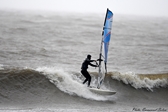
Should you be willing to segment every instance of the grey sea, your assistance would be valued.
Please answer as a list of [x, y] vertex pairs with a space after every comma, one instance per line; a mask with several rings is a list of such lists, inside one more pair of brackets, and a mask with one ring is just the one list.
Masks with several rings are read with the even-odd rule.
[[[109, 46], [108, 62], [107, 65], [108, 71], [102, 85], [102, 89], [108, 89], [112, 91], [116, 91], [115, 95], [108, 96], [100, 95], [93, 93], [87, 88], [87, 84], [83, 85], [82, 83], [84, 79], [80, 72], [82, 62], [88, 54], [92, 54], [92, 59], [98, 59], [100, 49], [101, 37], [105, 14], [68, 13], [48, 12], [9, 11], [0, 10], [0, 15], [0, 111], [4, 112], [72, 112], [132, 112], [141, 111], [168, 112], [168, 27], [168, 18], [164, 17], [151, 17], [127, 15], [120, 15], [114, 13], [112, 29], [112, 35]], [[90, 72], [92, 78], [91, 85], [96, 87], [97, 83], [97, 76], [98, 68], [89, 67], [88, 71]]]

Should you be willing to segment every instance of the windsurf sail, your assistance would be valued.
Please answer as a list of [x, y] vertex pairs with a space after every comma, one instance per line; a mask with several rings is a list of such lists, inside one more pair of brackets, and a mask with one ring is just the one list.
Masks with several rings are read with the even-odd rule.
[[[100, 86], [102, 83], [104, 79], [105, 75], [107, 72], [107, 65], [108, 53], [108, 49], [111, 36], [112, 23], [113, 19], [113, 15], [112, 11], [111, 11], [107, 8], [106, 14], [104, 22], [103, 30], [102, 35], [101, 45], [100, 49], [99, 60], [98, 59], [99, 63], [99, 71], [98, 84], [97, 88], [100, 88]], [[104, 63], [104, 64], [102, 63], [103, 61]]]

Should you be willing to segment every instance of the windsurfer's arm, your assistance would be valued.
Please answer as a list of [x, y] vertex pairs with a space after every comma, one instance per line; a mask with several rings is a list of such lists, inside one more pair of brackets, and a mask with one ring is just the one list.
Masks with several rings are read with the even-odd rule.
[[[89, 62], [89, 66], [90, 65], [94, 67], [98, 67], [98, 65], [95, 65]], [[91, 62], [95, 61], [96, 63], [96, 60], [90, 60]]]
[[98, 67], [98, 66], [91, 63], [88, 64], [94, 67]]
[[97, 60], [88, 60], [89, 62], [93, 62]]

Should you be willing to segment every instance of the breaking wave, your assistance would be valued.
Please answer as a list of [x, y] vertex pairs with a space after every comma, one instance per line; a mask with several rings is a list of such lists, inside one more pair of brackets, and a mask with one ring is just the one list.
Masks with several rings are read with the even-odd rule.
[[137, 75], [131, 72], [127, 73], [123, 73], [116, 72], [112, 73], [109, 73], [109, 76], [110, 74], [112, 78], [117, 80], [120, 81], [124, 82], [125, 84], [129, 84], [133, 87], [137, 89], [141, 88], [145, 88], [149, 90], [153, 91], [153, 88], [167, 87], [168, 85], [168, 73], [162, 74], [137, 74]]
[[[140, 93], [145, 92], [145, 96], [151, 97], [150, 92], [155, 91], [158, 97], [162, 98], [165, 94], [166, 89], [168, 84], [168, 74], [142, 74], [136, 75], [132, 73], [109, 72], [106, 76], [102, 85], [102, 89], [108, 89], [112, 91], [116, 91], [118, 94], [111, 96], [103, 96], [95, 94], [89, 91], [87, 87], [87, 84], [85, 85], [82, 84], [84, 77], [80, 73], [76, 72], [71, 72], [67, 71], [62, 68], [54, 67], [38, 67], [37, 69], [23, 68], [5, 68], [1, 65], [0, 74], [0, 102], [14, 103], [18, 102], [23, 101], [27, 103], [33, 102], [40, 103], [41, 99], [45, 99], [43, 103], [49, 102], [47, 99], [54, 102], [64, 100], [61, 98], [68, 97], [68, 101], [73, 99], [70, 97], [79, 96], [76, 98], [81, 98], [99, 101], [113, 101], [119, 98], [124, 98], [127, 92], [131, 97], [135, 96], [143, 95]], [[97, 73], [91, 73], [92, 79], [91, 85], [96, 87], [97, 83]], [[144, 91], [144, 89], [149, 91]], [[156, 92], [161, 91], [163, 92]], [[134, 93], [131, 92], [134, 91]]]

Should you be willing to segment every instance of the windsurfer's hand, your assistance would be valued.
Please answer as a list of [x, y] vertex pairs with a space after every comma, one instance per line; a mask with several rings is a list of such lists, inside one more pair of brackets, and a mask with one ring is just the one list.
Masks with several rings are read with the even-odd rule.
[[95, 60], [96, 64], [96, 67], [100, 67], [99, 66], [97, 62], [97, 60]]

